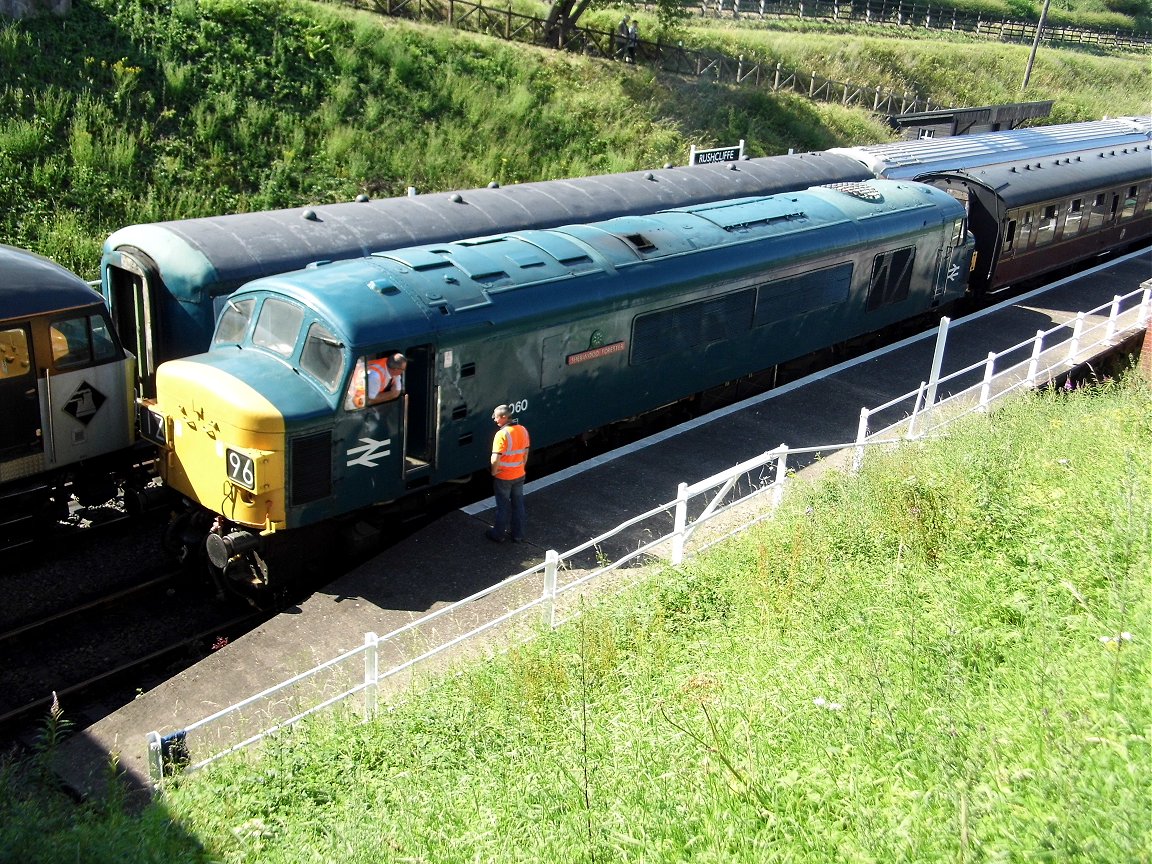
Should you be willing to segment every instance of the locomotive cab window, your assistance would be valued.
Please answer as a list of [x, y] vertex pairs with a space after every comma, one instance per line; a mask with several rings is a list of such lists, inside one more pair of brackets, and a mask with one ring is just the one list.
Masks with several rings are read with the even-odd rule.
[[50, 326], [50, 338], [54, 365], [58, 368], [73, 368], [94, 365], [118, 357], [119, 351], [106, 321], [99, 315], [73, 317], [53, 322]]
[[247, 332], [255, 305], [255, 300], [251, 298], [246, 298], [238, 301], [229, 301], [219, 318], [214, 339], [214, 344], [238, 344], [243, 340]]
[[355, 410], [396, 400], [403, 394], [405, 372], [389, 368], [388, 359], [398, 352], [389, 350], [375, 355], [370, 355], [357, 360], [346, 392], [344, 404], [345, 410]]
[[16, 378], [28, 374], [31, 370], [31, 359], [28, 345], [27, 332], [22, 328], [0, 331], [0, 380]]
[[284, 357], [291, 357], [303, 322], [303, 309], [297, 305], [274, 298], [267, 298], [261, 307], [252, 337], [253, 344]]
[[318, 322], [313, 322], [308, 328], [300, 358], [300, 368], [316, 379], [331, 393], [335, 392], [341, 379], [344, 366], [343, 343], [334, 336], [325, 326]]

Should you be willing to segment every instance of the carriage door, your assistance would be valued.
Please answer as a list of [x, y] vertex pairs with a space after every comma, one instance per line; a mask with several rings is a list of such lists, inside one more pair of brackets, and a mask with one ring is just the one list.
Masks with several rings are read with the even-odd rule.
[[108, 263], [105, 272], [105, 284], [106, 300], [112, 314], [114, 326], [124, 343], [124, 348], [136, 356], [140, 395], [155, 396], [155, 371], [159, 361], [153, 349], [157, 343], [155, 331], [155, 298], [145, 268], [130, 252], [121, 249], [116, 255], [120, 263]]
[[42, 451], [43, 444], [34, 355], [28, 327], [24, 324], [9, 324], [0, 329], [0, 404], [5, 408], [0, 413], [0, 461]]
[[404, 352], [409, 361], [405, 375], [404, 474], [407, 488], [415, 488], [427, 484], [435, 464], [436, 432], [438, 416], [437, 391], [434, 384], [436, 352], [431, 345], [408, 347]]

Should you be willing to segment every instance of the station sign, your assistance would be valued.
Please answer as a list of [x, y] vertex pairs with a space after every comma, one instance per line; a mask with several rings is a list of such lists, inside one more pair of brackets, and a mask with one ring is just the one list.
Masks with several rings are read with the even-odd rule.
[[690, 150], [689, 165], [711, 164], [738, 161], [744, 158], [744, 148], [745, 142], [742, 138], [737, 146], [732, 146], [699, 150], [693, 144]]

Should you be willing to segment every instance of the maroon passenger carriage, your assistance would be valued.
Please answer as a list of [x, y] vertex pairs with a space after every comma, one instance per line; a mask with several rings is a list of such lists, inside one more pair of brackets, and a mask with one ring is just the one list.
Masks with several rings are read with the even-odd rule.
[[976, 296], [997, 292], [1104, 254], [1134, 247], [1152, 238], [1152, 144], [1143, 143], [1079, 151], [1041, 158], [1032, 158], [967, 169], [935, 171], [917, 176], [918, 180], [940, 187], [967, 205], [970, 227], [978, 242], [968, 289]]

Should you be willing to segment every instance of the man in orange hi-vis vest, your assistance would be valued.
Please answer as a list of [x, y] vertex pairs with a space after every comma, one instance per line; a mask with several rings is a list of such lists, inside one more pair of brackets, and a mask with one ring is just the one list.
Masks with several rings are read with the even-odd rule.
[[494, 525], [484, 536], [495, 542], [504, 542], [511, 527], [511, 538], [513, 542], [524, 542], [525, 514], [523, 490], [530, 441], [528, 431], [510, 416], [510, 408], [506, 405], [498, 405], [493, 412], [492, 419], [499, 427], [493, 439], [491, 459], [491, 472], [493, 476], [496, 511]]

